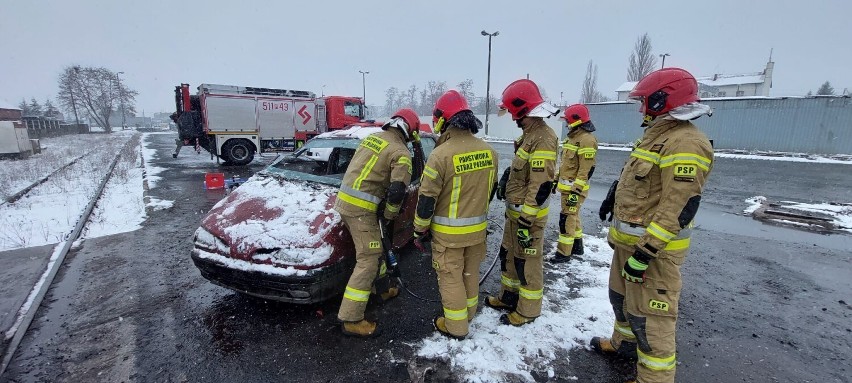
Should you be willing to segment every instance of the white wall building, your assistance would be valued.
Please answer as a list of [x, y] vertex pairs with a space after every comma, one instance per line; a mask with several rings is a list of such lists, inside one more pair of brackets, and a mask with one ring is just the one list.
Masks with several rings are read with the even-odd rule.
[[[711, 76], [699, 77], [696, 78], [699, 84], [699, 96], [703, 98], [726, 97], [740, 97], [769, 96], [769, 92], [772, 85], [772, 77], [774, 66], [774, 62], [770, 60], [762, 72], [730, 75], [726, 74], [715, 74]], [[618, 100], [626, 100], [629, 93], [635, 86], [638, 82], [624, 82], [616, 91]]]

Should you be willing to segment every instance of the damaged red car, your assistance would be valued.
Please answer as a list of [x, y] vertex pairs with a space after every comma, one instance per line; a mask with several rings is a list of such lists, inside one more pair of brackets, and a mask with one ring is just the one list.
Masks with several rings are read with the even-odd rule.
[[[354, 126], [347, 129], [321, 134], [292, 154], [279, 156], [274, 162], [245, 182], [212, 208], [195, 233], [192, 259], [204, 278], [215, 284], [245, 294], [266, 299], [302, 304], [324, 301], [342, 293], [355, 264], [355, 255], [353, 242], [338, 213], [333, 210], [337, 192], [347, 167], [362, 139], [381, 129], [377, 127]], [[428, 155], [435, 146], [435, 137], [430, 133], [423, 133], [420, 142], [408, 143], [413, 159], [412, 181], [401, 214], [392, 227], [394, 248], [401, 248], [412, 239], [414, 209], [419, 188], [419, 180]]]

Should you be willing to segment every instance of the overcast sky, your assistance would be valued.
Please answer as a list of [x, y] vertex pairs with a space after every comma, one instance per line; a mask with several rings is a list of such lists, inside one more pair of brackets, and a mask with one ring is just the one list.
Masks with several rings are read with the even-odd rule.
[[360, 70], [366, 71], [367, 104], [383, 105], [385, 90], [392, 86], [403, 88], [433, 80], [446, 81], [450, 87], [467, 78], [473, 79], [477, 96], [486, 94], [487, 40], [479, 31], [500, 32], [493, 40], [491, 91], [498, 96], [509, 82], [530, 75], [555, 103], [563, 91], [565, 102], [577, 101], [588, 59], [599, 65], [599, 90], [614, 99], [614, 90], [625, 80], [628, 57], [638, 34], [649, 32], [655, 53], [670, 53], [665, 65], [683, 67], [697, 76], [762, 71], [774, 47], [775, 73], [771, 95], [802, 95], [828, 79], [839, 93], [852, 86], [852, 48], [852, 2], [845, 0], [780, 1], [776, 0], [672, 1], [468, 1], [464, 0], [398, 1], [173, 1], [157, 0], [135, 1], [20, 1], [6, 0], [0, 9], [0, 99], [17, 105], [22, 97], [55, 98], [58, 75], [66, 65], [101, 66], [126, 73], [121, 78], [139, 92], [136, 109], [140, 112], [174, 111], [173, 87], [185, 81], [195, 88], [200, 82], [306, 90], [320, 94], [361, 95], [362, 86]]

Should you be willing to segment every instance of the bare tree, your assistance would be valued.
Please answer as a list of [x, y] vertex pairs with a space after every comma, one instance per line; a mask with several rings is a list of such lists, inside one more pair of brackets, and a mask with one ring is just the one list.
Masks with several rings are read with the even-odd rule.
[[397, 87], [392, 87], [386, 90], [385, 116], [389, 116], [398, 110], [399, 102], [399, 91]]
[[404, 106], [412, 109], [416, 111], [418, 110], [417, 89], [416, 85], [412, 84], [409, 88], [405, 93], [404, 98]]
[[650, 38], [647, 33], [637, 38], [633, 52], [630, 53], [627, 80], [630, 81], [638, 81], [640, 80], [655, 69], [657, 61], [652, 52], [652, 47]]
[[816, 95], [835, 95], [835, 91], [833, 87], [831, 85], [829, 81], [826, 81], [819, 87], [816, 93]]
[[125, 113], [135, 114], [135, 97], [138, 93], [118, 80], [117, 74], [106, 68], [100, 67], [88, 67], [70, 66], [65, 68], [59, 79], [59, 88], [58, 99], [61, 105], [69, 110], [75, 106], [79, 109], [83, 109], [94, 122], [104, 128], [107, 133], [112, 131], [109, 121], [110, 117], [116, 110], [120, 110], [123, 101]]
[[457, 84], [457, 89], [462, 96], [471, 104], [475, 98], [475, 95], [473, 91], [473, 79], [467, 79]]
[[601, 101], [602, 96], [597, 87], [597, 78], [598, 68], [591, 59], [587, 64], [587, 69], [581, 91], [580, 100], [581, 103], [589, 103]]
[[[478, 97], [475, 104], [471, 103], [474, 113], [479, 114], [486, 114], [486, 97]], [[491, 94], [490, 97], [490, 103], [489, 107], [492, 114], [495, 113], [500, 102], [495, 95]]]
[[424, 88], [420, 93], [421, 98], [420, 105], [421, 110], [419, 114], [427, 115], [431, 115], [436, 102], [441, 95], [447, 91], [447, 86], [445, 81], [428, 81]]

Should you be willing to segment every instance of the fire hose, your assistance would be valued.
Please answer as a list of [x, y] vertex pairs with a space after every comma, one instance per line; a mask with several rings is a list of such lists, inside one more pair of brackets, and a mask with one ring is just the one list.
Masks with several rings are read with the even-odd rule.
[[[413, 297], [424, 302], [438, 303], [442, 301], [422, 297], [410, 290], [401, 277], [397, 258], [392, 249], [391, 239], [386, 234], [389, 222], [380, 217], [378, 221], [383, 251], [383, 256], [391, 277], [395, 278], [400, 287]], [[498, 256], [495, 256], [488, 269], [479, 279], [478, 284], [481, 286], [493, 270], [499, 258]], [[415, 239], [414, 244], [420, 250], [422, 254], [426, 254], [426, 250], [422, 243], [423, 239]], [[493, 225], [498, 227], [502, 233], [503, 226], [491, 220], [489, 220]]]

